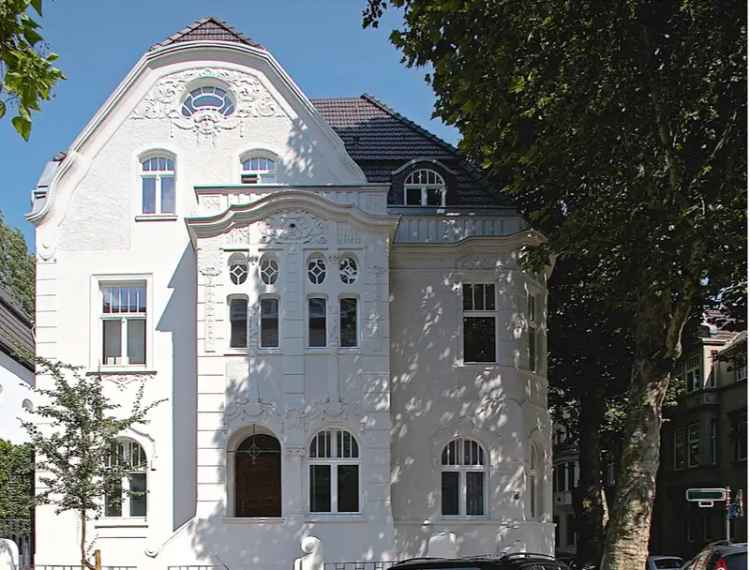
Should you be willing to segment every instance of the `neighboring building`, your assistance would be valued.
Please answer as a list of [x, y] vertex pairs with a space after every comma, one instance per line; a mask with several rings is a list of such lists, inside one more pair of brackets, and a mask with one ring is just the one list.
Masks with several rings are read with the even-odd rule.
[[555, 524], [555, 550], [560, 553], [575, 555], [577, 541], [576, 520], [573, 502], [573, 493], [578, 484], [580, 472], [578, 448], [575, 440], [571, 439], [564, 428], [556, 425], [553, 437], [553, 520]]
[[[665, 409], [665, 421], [662, 431], [661, 457], [652, 530], [652, 552], [685, 556], [693, 556], [707, 542], [725, 538], [725, 504], [717, 504], [712, 508], [699, 508], [697, 504], [686, 502], [686, 489], [726, 487], [747, 492], [747, 333], [726, 330], [713, 311], [697, 339], [686, 346], [675, 380], [684, 383], [686, 392], [677, 406]], [[747, 541], [747, 524], [744, 518], [733, 522], [731, 528], [733, 541]]]
[[13, 443], [22, 443], [27, 440], [27, 436], [19, 421], [25, 411], [32, 407], [32, 388], [34, 384], [34, 343], [33, 326], [30, 318], [8, 292], [0, 288], [0, 438]]
[[[541, 239], [452, 147], [369, 96], [309, 101], [266, 49], [210, 17], [150, 48], [68, 149], [49, 164], [36, 190], [30, 220], [37, 228], [37, 348], [41, 356], [62, 358], [102, 377], [107, 395], [126, 404], [143, 382], [147, 401], [167, 399], [151, 413], [151, 423], [123, 433], [119, 457], [132, 468], [122, 487], [145, 492], [104, 503], [104, 517], [91, 523], [89, 535], [109, 565], [161, 569], [181, 565], [290, 569], [304, 535], [320, 537], [327, 561], [384, 560], [424, 554], [430, 537], [444, 531], [455, 532], [460, 555], [519, 550], [552, 553], [551, 478], [551, 428], [547, 407], [546, 352], [546, 275], [521, 271], [519, 250]], [[55, 515], [52, 505], [37, 508], [36, 564], [76, 564], [79, 533], [75, 512]]]

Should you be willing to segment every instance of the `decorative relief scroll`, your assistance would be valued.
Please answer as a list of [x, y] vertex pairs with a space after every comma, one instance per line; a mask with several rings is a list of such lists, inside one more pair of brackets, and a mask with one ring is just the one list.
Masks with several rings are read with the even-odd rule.
[[133, 374], [123, 373], [121, 374], [101, 374], [101, 379], [114, 384], [122, 391], [126, 389], [131, 383], [140, 383], [152, 380], [155, 375], [154, 373], [146, 374]]
[[337, 242], [341, 245], [357, 245], [361, 244], [361, 236], [356, 232], [351, 224], [346, 222], [338, 222], [336, 227], [337, 233]]
[[281, 211], [268, 217], [261, 221], [257, 222], [260, 234], [260, 242], [266, 244], [290, 244], [294, 243], [315, 244], [323, 244], [327, 243], [326, 227], [323, 221], [309, 212], [299, 209], [290, 209]]
[[226, 240], [225, 244], [230, 247], [234, 246], [237, 247], [248, 247], [250, 240], [250, 229], [248, 225], [238, 227], [233, 227], [226, 235]]
[[494, 269], [498, 267], [498, 260], [495, 256], [481, 255], [470, 255], [459, 258], [456, 263], [456, 267], [459, 269]]
[[[170, 136], [174, 136], [174, 128], [195, 132], [197, 141], [206, 140], [215, 141], [215, 137], [223, 130], [231, 130], [239, 128], [240, 136], [244, 136], [244, 125], [249, 120], [266, 117], [282, 117], [286, 116], [281, 107], [257, 77], [249, 73], [223, 68], [194, 68], [168, 75], [159, 80], [139, 103], [131, 114], [131, 119], [146, 120], [156, 120], [165, 119], [170, 121]], [[216, 80], [220, 87], [227, 88], [234, 101], [235, 111], [228, 116], [212, 111], [196, 111], [189, 118], [180, 113], [182, 101], [192, 87], [205, 83], [205, 80]]]
[[218, 276], [220, 276], [222, 264], [220, 250], [208, 250], [200, 258], [200, 264], [199, 269], [200, 273], [203, 277], [202, 285], [205, 289], [204, 299], [205, 303], [204, 310], [204, 347], [206, 352], [215, 352], [215, 331], [217, 312], [215, 297], [215, 289], [219, 283]]
[[281, 417], [276, 404], [270, 402], [254, 401], [246, 399], [239, 399], [233, 401], [227, 405], [224, 414], [224, 422], [227, 427], [234, 428], [256, 423], [263, 423], [267, 425], [273, 425], [280, 421]]

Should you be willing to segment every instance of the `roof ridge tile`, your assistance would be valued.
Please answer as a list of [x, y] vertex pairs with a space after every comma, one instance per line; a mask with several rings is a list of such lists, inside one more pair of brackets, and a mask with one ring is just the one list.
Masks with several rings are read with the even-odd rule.
[[[207, 16], [198, 19], [184, 28], [171, 35], [166, 39], [151, 46], [150, 51], [177, 43], [189, 41], [226, 41], [239, 43], [263, 49], [262, 45], [247, 37], [225, 21], [212, 16]], [[212, 24], [222, 29], [225, 37], [218, 37], [214, 38], [206, 37], [200, 37], [200, 34], [194, 34], [202, 27], [207, 27], [208, 24]]]

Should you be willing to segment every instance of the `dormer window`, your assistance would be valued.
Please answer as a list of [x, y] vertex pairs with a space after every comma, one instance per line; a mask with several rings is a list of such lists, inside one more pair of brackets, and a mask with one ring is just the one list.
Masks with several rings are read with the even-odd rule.
[[446, 186], [444, 178], [434, 170], [430, 169], [418, 169], [408, 175], [404, 182], [404, 204], [408, 206], [440, 207], [445, 205]]
[[192, 90], [182, 103], [181, 114], [186, 117], [190, 117], [195, 113], [199, 111], [215, 111], [226, 117], [232, 114], [235, 109], [234, 101], [226, 91], [220, 87], [210, 86], [204, 86]]
[[245, 184], [271, 184], [276, 182], [276, 160], [266, 156], [253, 156], [243, 160], [242, 163], [241, 183]]

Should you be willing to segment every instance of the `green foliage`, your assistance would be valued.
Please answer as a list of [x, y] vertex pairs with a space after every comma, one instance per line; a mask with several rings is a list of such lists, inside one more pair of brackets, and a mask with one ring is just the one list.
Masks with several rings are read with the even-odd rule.
[[33, 490], [34, 480], [34, 456], [32, 447], [28, 444], [16, 444], [0, 439], [0, 519], [30, 519], [34, 496]]
[[35, 287], [35, 261], [34, 256], [29, 254], [25, 240], [22, 234], [18, 229], [12, 228], [6, 224], [0, 210], [0, 286], [8, 292], [21, 306], [28, 315], [33, 319], [34, 311]]
[[120, 410], [121, 406], [109, 400], [103, 392], [101, 377], [97, 375], [85, 375], [81, 368], [62, 363], [36, 359], [37, 378], [45, 378], [45, 384], [52, 383], [50, 388], [35, 388], [39, 403], [35, 409], [33, 421], [22, 421], [37, 456], [38, 481], [41, 487], [36, 498], [40, 503], [53, 504], [57, 513], [70, 510], [79, 514], [82, 526], [81, 559], [86, 566], [94, 568], [86, 559], [85, 528], [87, 519], [102, 515], [104, 493], [116, 486], [126, 474], [129, 466], [111, 458], [118, 438], [127, 429], [134, 425], [147, 423], [147, 415], [161, 400], [147, 405], [143, 403], [144, 383], [139, 386], [129, 411]]
[[59, 58], [55, 53], [47, 53], [43, 48], [43, 39], [39, 32], [40, 26], [30, 14], [32, 8], [40, 17], [42, 13], [42, 0], [1, 0], [0, 5], [0, 119], [6, 114], [9, 104], [16, 108], [16, 114], [11, 120], [14, 127], [25, 140], [29, 139], [32, 124], [31, 113], [40, 110], [40, 101], [51, 99], [51, 90], [58, 80], [64, 79], [63, 73], [52, 64]]

